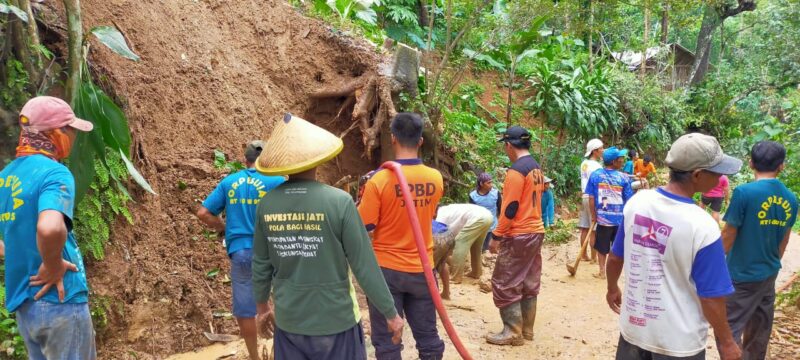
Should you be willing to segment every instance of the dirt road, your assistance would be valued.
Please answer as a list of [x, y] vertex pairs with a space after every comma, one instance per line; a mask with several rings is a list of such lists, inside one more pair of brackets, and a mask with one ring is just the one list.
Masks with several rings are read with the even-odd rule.
[[[538, 315], [535, 327], [535, 340], [519, 347], [501, 347], [487, 344], [482, 337], [489, 331], [497, 331], [502, 327], [497, 310], [492, 303], [491, 294], [482, 293], [474, 281], [452, 286], [452, 301], [446, 301], [447, 310], [463, 342], [474, 359], [610, 359], [614, 356], [619, 335], [616, 316], [604, 302], [606, 284], [590, 275], [598, 270], [595, 264], [582, 263], [575, 278], [569, 277], [565, 269], [565, 264], [577, 251], [576, 243], [568, 245], [543, 249], [544, 265]], [[189, 353], [170, 358], [174, 360], [192, 359], [213, 360], [237, 351], [237, 358], [244, 359], [244, 348], [239, 342], [224, 346], [220, 345], [203, 349], [198, 353]], [[782, 284], [792, 273], [800, 268], [800, 236], [794, 235], [789, 245], [778, 284]], [[405, 348], [403, 354], [403, 359], [417, 359], [413, 338], [407, 328], [404, 336]], [[461, 359], [449, 339], [445, 339], [447, 346], [445, 354], [445, 360]], [[707, 359], [719, 359], [710, 336]], [[374, 348], [367, 346], [371, 359]], [[440, 325], [440, 333], [444, 337], [445, 331]]]

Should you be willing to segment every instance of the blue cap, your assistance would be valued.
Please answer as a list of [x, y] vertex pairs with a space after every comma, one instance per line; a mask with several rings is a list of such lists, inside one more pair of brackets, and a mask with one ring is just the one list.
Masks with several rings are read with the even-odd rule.
[[628, 149], [619, 149], [613, 146], [604, 150], [603, 155], [603, 159], [604, 163], [610, 163], [621, 157], [625, 157], [628, 153]]

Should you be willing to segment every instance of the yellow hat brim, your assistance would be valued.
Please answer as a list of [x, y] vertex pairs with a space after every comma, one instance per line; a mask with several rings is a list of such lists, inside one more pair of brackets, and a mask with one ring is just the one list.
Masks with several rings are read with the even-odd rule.
[[329, 161], [337, 156], [343, 149], [343, 142], [339, 140], [338, 146], [331, 151], [330, 153], [324, 154], [316, 158], [288, 166], [278, 167], [262, 167], [258, 161], [255, 167], [258, 172], [267, 175], [290, 175], [300, 173], [317, 167]]

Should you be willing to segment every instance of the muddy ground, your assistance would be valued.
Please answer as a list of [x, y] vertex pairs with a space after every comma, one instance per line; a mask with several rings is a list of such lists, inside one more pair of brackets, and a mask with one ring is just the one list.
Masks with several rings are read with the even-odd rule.
[[[535, 340], [519, 347], [504, 347], [489, 345], [482, 338], [487, 332], [499, 330], [502, 325], [489, 293], [481, 292], [476, 282], [471, 280], [452, 288], [452, 300], [445, 302], [451, 319], [467, 349], [475, 359], [500, 360], [527, 359], [610, 359], [614, 357], [619, 334], [616, 315], [608, 307], [605, 301], [605, 282], [594, 278], [591, 274], [597, 270], [597, 265], [581, 263], [577, 276], [573, 278], [568, 276], [564, 265], [577, 251], [577, 240], [567, 246], [546, 246], [543, 250], [544, 260], [542, 286], [535, 330]], [[790, 337], [797, 337], [796, 331], [800, 330], [800, 310], [780, 311], [773, 339], [771, 359], [798, 359], [794, 356], [800, 353], [800, 344], [787, 342]], [[224, 345], [217, 345], [169, 358], [171, 360], [215, 360], [227, 354], [236, 359], [245, 359], [245, 351], [241, 341]], [[794, 236], [785, 256], [785, 262], [777, 283], [781, 284], [800, 268], [800, 236]], [[417, 359], [410, 332], [407, 328], [404, 333], [404, 359]], [[445, 360], [456, 360], [460, 358], [449, 340], [445, 338], [446, 344]], [[708, 344], [707, 358], [712, 360], [719, 359], [710, 333]], [[445, 332], [440, 323], [440, 333], [443, 337]], [[263, 342], [262, 347], [271, 346], [270, 342]], [[370, 356], [374, 350], [368, 344]], [[366, 308], [362, 308], [362, 314], [366, 314]]]

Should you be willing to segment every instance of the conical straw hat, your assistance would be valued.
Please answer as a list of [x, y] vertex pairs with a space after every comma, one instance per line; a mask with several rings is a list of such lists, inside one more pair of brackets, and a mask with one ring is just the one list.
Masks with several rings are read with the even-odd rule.
[[266, 141], [263, 151], [256, 161], [256, 170], [266, 175], [289, 175], [299, 173], [316, 167], [332, 159], [342, 151], [343, 143], [340, 138], [325, 130], [303, 119], [288, 113], [276, 124], [271, 135]]

